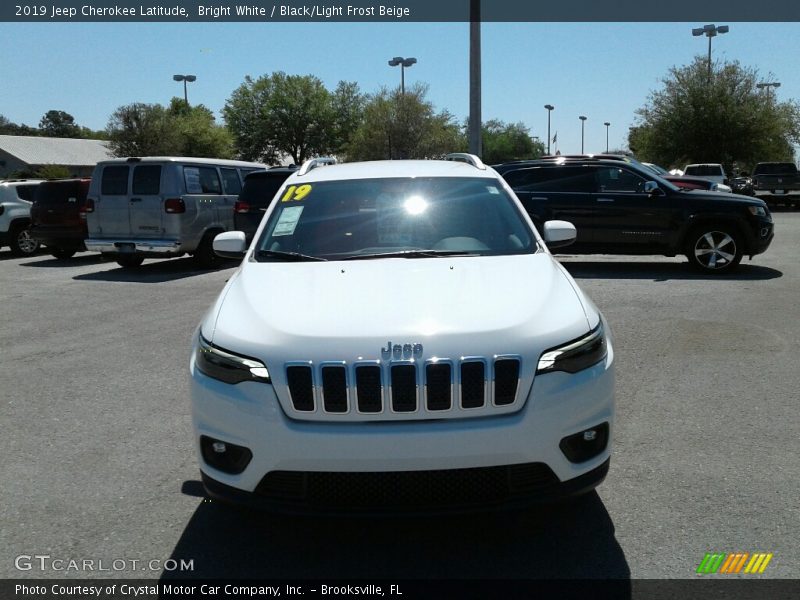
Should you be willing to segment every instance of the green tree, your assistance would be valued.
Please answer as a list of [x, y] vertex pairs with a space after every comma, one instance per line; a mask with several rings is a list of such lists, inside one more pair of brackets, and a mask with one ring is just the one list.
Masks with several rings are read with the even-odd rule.
[[436, 113], [432, 104], [426, 100], [427, 86], [417, 83], [403, 94], [400, 90], [389, 90], [384, 88], [368, 99], [364, 108], [363, 119], [347, 146], [346, 155], [351, 160], [438, 158], [449, 152], [456, 151], [464, 147], [463, 135], [453, 116], [445, 110]]
[[39, 135], [39, 130], [28, 126], [24, 124], [19, 125], [11, 121], [2, 115], [0, 115], [0, 135], [34, 136]]
[[483, 155], [482, 160], [488, 164], [495, 164], [515, 160], [538, 158], [546, 152], [543, 142], [531, 138], [529, 129], [521, 122], [507, 124], [499, 120], [490, 120], [482, 125]]
[[45, 165], [37, 170], [34, 177], [45, 179], [52, 179], [67, 178], [72, 176], [71, 171], [66, 166], [60, 165]]
[[180, 139], [180, 145], [179, 154], [183, 156], [196, 157], [231, 158], [233, 154], [233, 138], [225, 127], [216, 124], [212, 111], [201, 104], [187, 107], [186, 101], [176, 97], [171, 100], [169, 112]]
[[118, 108], [110, 117], [106, 130], [109, 137], [109, 145], [114, 155], [119, 157], [130, 156], [166, 156], [179, 154], [180, 146], [180, 137], [174, 126], [174, 120], [169, 111], [159, 104], [132, 103]]
[[800, 141], [800, 107], [793, 101], [778, 102], [773, 94], [766, 93], [755, 86], [761, 79], [756, 68], [743, 67], [737, 61], [712, 64], [712, 78], [709, 84], [707, 58], [699, 56], [689, 66], [673, 67], [662, 81], [664, 87], [651, 93], [646, 104], [637, 111], [637, 121], [629, 131], [628, 145], [639, 159], [669, 167], [699, 162], [722, 163], [730, 173], [734, 164], [749, 169], [758, 161], [793, 160], [792, 144]]
[[50, 110], [40, 120], [39, 127], [41, 134], [48, 137], [75, 138], [81, 137], [81, 127], [75, 124], [74, 117], [65, 111], [55, 110]]
[[356, 84], [342, 81], [334, 92], [329, 92], [318, 78], [310, 75], [305, 76], [287, 75], [281, 71], [254, 80], [248, 76], [242, 85], [233, 92], [222, 111], [227, 125], [233, 136], [236, 151], [243, 159], [276, 162], [288, 155], [298, 164], [313, 156], [328, 154], [338, 154], [349, 139], [353, 123], [358, 121], [363, 100]]

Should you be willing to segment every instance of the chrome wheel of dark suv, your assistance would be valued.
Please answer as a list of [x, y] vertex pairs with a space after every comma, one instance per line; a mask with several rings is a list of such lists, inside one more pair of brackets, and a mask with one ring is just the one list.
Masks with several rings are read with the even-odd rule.
[[690, 239], [689, 261], [695, 266], [706, 272], [721, 272], [733, 269], [741, 260], [742, 252], [735, 233], [724, 229], [700, 228], [694, 231]]

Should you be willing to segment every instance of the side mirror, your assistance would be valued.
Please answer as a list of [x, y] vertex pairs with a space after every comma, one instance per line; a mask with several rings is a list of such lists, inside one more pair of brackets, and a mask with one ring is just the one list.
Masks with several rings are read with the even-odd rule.
[[577, 234], [575, 226], [570, 222], [559, 220], [551, 220], [544, 223], [544, 240], [549, 248], [563, 247], [572, 244], [576, 239]]
[[652, 196], [660, 196], [665, 195], [663, 191], [655, 181], [647, 181], [644, 185], [644, 192]]
[[225, 258], [239, 259], [243, 258], [247, 248], [246, 242], [245, 233], [240, 231], [231, 231], [218, 234], [214, 239], [212, 246], [215, 253], [219, 256]]

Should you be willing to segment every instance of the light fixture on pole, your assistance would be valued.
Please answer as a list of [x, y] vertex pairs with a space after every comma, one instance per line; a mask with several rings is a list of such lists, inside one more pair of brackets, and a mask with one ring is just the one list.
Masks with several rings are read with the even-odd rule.
[[404, 96], [405, 93], [404, 88], [404, 69], [413, 65], [417, 63], [417, 59], [412, 57], [408, 58], [400, 57], [395, 57], [388, 61], [388, 65], [393, 67], [396, 66], [401, 66], [401, 92]]
[[587, 119], [587, 117], [582, 115], [578, 117], [581, 121], [581, 154], [585, 153], [584, 152], [584, 130], [585, 122]]
[[692, 35], [696, 37], [704, 35], [708, 36], [708, 83], [710, 86], [711, 80], [712, 69], [711, 54], [711, 42], [712, 38], [719, 34], [724, 34], [729, 32], [729, 26], [726, 25], [717, 27], [713, 24], [708, 24], [702, 27], [692, 29]]
[[177, 74], [173, 76], [173, 80], [177, 82], [183, 81], [184, 89], [184, 99], [187, 106], [188, 106], [187, 82], [192, 82], [196, 81], [196, 75], [183, 75]]
[[767, 89], [767, 98], [770, 99], [770, 88], [777, 88], [781, 86], [781, 82], [764, 82], [756, 84], [756, 87], [760, 89]]
[[604, 122], [604, 124], [606, 128], [606, 153], [610, 152], [609, 151], [609, 132], [610, 122]]
[[551, 131], [551, 116], [550, 114], [553, 109], [554, 111], [554, 106], [550, 104], [543, 105], [547, 112], [548, 117], [547, 126], [547, 154], [550, 155], [550, 147], [551, 139], [550, 135]]

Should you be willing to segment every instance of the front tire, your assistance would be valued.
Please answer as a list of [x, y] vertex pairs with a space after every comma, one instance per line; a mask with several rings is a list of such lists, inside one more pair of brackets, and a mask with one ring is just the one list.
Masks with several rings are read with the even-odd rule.
[[705, 273], [721, 274], [733, 271], [743, 258], [743, 252], [741, 239], [737, 231], [731, 227], [710, 225], [696, 228], [689, 234], [686, 255], [693, 267]]
[[116, 262], [122, 267], [128, 269], [139, 267], [144, 261], [144, 257], [135, 255], [121, 255], [117, 257]]
[[15, 225], [10, 232], [10, 247], [12, 255], [18, 257], [30, 256], [36, 253], [40, 246], [40, 242], [34, 239], [30, 233], [30, 225]]
[[78, 249], [72, 248], [53, 248], [50, 252], [53, 257], [60, 260], [65, 260], [70, 258], [74, 256]]

